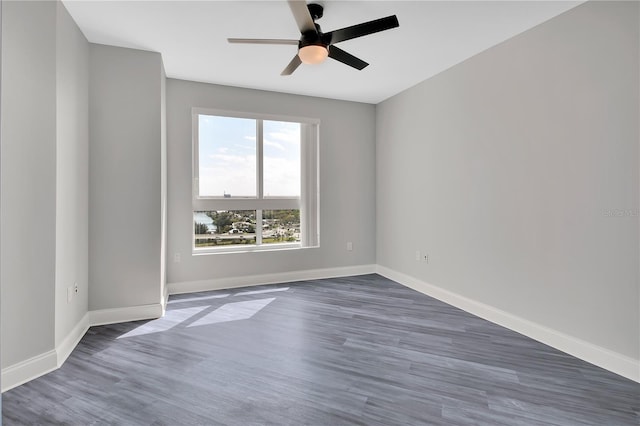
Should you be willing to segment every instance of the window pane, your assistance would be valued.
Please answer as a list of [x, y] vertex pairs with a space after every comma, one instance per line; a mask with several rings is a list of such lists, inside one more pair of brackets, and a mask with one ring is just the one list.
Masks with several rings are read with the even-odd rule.
[[285, 243], [300, 242], [300, 210], [264, 210], [262, 213], [263, 220], [262, 231], [262, 238], [263, 244], [270, 244]]
[[199, 138], [198, 143], [199, 153], [199, 196], [238, 197], [253, 197], [257, 195], [256, 186], [256, 121], [252, 119], [235, 118], [205, 115], [199, 115]]
[[256, 244], [256, 210], [232, 210], [228, 211], [194, 211], [194, 229], [195, 247], [207, 247], [226, 246]]
[[299, 197], [301, 190], [301, 166], [300, 159], [301, 127], [300, 123], [273, 121], [263, 121], [263, 164], [264, 172], [263, 191], [265, 197]]

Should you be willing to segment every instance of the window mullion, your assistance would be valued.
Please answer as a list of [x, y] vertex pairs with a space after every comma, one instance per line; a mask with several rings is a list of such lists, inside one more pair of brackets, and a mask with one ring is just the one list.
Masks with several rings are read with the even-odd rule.
[[260, 209], [256, 210], [256, 224], [255, 228], [256, 236], [256, 245], [259, 245], [258, 246], [262, 244], [262, 221], [263, 223], [262, 215], [262, 211], [263, 210]]
[[256, 120], [257, 124], [257, 135], [256, 139], [257, 147], [257, 153], [256, 157], [257, 165], [257, 196], [258, 200], [263, 200], [263, 152], [264, 148], [263, 137], [263, 120], [259, 119]]

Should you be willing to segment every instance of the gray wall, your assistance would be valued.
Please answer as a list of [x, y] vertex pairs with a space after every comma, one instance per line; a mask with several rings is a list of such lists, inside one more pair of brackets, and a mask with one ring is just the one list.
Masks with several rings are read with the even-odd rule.
[[56, 222], [56, 3], [33, 2], [3, 2], [2, 90], [1, 205], [0, 230], [1, 236], [0, 259], [2, 346], [2, 367], [8, 366], [52, 349], [54, 345], [54, 313]]
[[[2, 95], [2, 80], [1, 75], [2, 71], [2, 5], [0, 2], [0, 99]], [[1, 315], [0, 317], [0, 340], [1, 342], [2, 330], [1, 324], [2, 326]], [[0, 414], [2, 411], [2, 397], [0, 393]], [[2, 116], [1, 109], [1, 102], [0, 104], [0, 129], [1, 127]], [[0, 390], [2, 387], [2, 379], [0, 375]], [[0, 369], [2, 364], [1, 361], [2, 354], [0, 352]], [[1, 201], [2, 201], [0, 197], [0, 213], [2, 208]], [[0, 147], [2, 138], [1, 137], [2, 134], [0, 130]], [[1, 217], [0, 219], [0, 234], [1, 232]], [[0, 253], [0, 270], [1, 268], [1, 255]], [[0, 158], [2, 154], [1, 147], [0, 150]], [[0, 168], [1, 170], [1, 163]], [[0, 422], [1, 425], [1, 419]]]
[[161, 285], [161, 294], [165, 295], [167, 290], [166, 285], [167, 243], [167, 231], [168, 227], [167, 218], [167, 141], [166, 110], [166, 75], [163, 64], [161, 64], [161, 154], [161, 248], [159, 253], [161, 269], [160, 273]]
[[[169, 79], [167, 83], [168, 177], [168, 254], [167, 281], [171, 283], [314, 269], [371, 264], [375, 262], [375, 109], [372, 105], [213, 85]], [[191, 256], [193, 224], [191, 191], [192, 165], [191, 107], [199, 107], [238, 111], [320, 118], [320, 248], [250, 253], [220, 254]], [[353, 252], [346, 251], [346, 241], [353, 241]], [[181, 253], [181, 263], [173, 262], [174, 253]]]
[[[632, 358], [639, 359], [639, 255], [638, 94], [639, 62], [638, 3], [589, 2], [476, 56], [378, 105], [377, 110], [377, 249], [378, 264]], [[415, 261], [415, 250], [428, 251], [429, 263]], [[400, 234], [396, 229], [409, 226], [412, 232]]]
[[161, 302], [162, 282], [161, 271], [162, 241], [162, 84], [163, 72], [161, 54], [137, 50], [90, 44], [90, 109], [89, 118], [90, 134], [89, 167], [89, 310], [95, 310], [157, 304]]
[[[53, 349], [78, 323], [87, 311], [87, 249], [88, 221], [87, 162], [88, 134], [87, 110], [88, 102], [88, 43], [60, 2], [3, 2], [2, 147], [2, 173], [0, 230], [1, 234], [2, 366], [6, 367]], [[67, 304], [67, 286], [79, 285], [79, 293]]]
[[[57, 346], [80, 321], [88, 310], [88, 127], [88, 70], [89, 44], [63, 5], [58, 2], [57, 19], [56, 60], [57, 64], [56, 76], [57, 82], [56, 122], [57, 128], [56, 163], [56, 250], [55, 279], [56, 283], [55, 308], [56, 323], [55, 342]], [[74, 293], [72, 301], [67, 303], [67, 288], [78, 284], [78, 294]]]

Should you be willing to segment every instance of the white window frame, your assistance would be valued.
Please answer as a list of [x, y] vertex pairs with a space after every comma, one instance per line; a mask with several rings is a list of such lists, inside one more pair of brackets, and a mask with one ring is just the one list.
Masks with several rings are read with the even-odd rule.
[[[319, 247], [319, 134], [320, 120], [312, 118], [293, 116], [262, 114], [194, 107], [192, 113], [192, 211], [256, 210], [256, 244], [214, 247], [195, 247], [195, 238], [193, 234], [193, 224], [191, 225], [193, 254], [221, 253], [255, 251], [266, 251]], [[199, 196], [199, 115], [204, 115], [251, 119], [256, 120], [256, 154], [257, 160], [256, 181], [257, 193], [255, 197], [239, 196], [228, 198], [221, 196]], [[265, 197], [263, 193], [263, 137], [262, 130], [264, 121], [296, 122], [301, 124], [301, 182], [300, 197]], [[300, 220], [301, 242], [292, 243], [262, 244], [262, 210], [287, 210], [289, 209], [300, 209]]]

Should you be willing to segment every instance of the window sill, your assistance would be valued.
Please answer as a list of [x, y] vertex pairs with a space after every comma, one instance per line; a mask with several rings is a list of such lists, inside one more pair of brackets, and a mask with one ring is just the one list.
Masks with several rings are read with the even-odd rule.
[[192, 255], [197, 256], [203, 255], [222, 254], [254, 253], [257, 252], [267, 252], [286, 251], [297, 250], [309, 248], [315, 248], [313, 247], [302, 247], [300, 243], [293, 243], [289, 244], [279, 244], [276, 246], [271, 245], [228, 247], [217, 247], [195, 248], [192, 251]]

